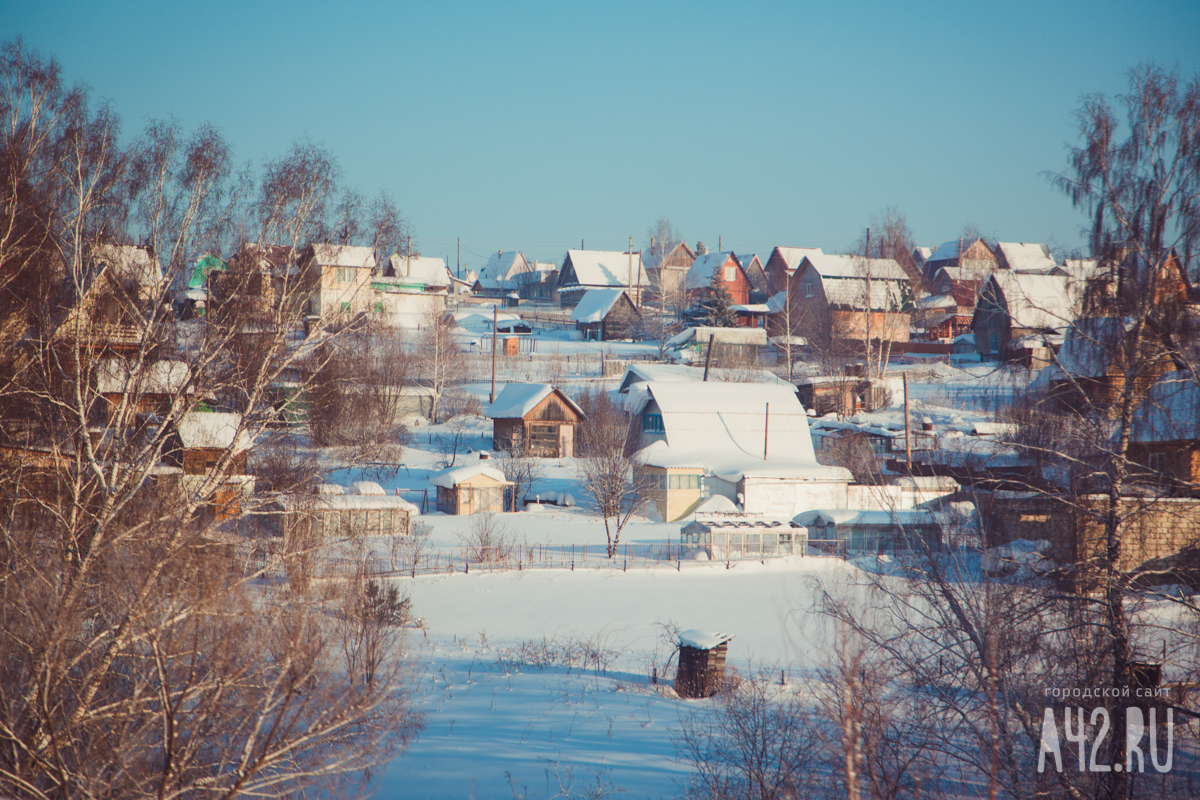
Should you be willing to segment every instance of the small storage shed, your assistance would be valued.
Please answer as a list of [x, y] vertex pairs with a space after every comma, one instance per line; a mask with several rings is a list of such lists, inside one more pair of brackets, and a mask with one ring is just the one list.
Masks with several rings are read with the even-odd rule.
[[437, 488], [436, 508], [440, 512], [453, 515], [467, 515], [479, 513], [498, 513], [513, 510], [514, 483], [508, 480], [500, 470], [482, 462], [445, 470], [434, 475], [429, 482]]
[[728, 643], [734, 636], [727, 634], [710, 632], [696, 629], [681, 631], [679, 645], [679, 661], [674, 686], [679, 697], [697, 699], [711, 697], [719, 691], [724, 675]]
[[622, 339], [633, 339], [640, 324], [640, 314], [624, 289], [589, 289], [584, 294], [581, 300], [573, 310], [570, 318], [586, 340], [607, 341]]
[[397, 496], [388, 495], [376, 482], [358, 481], [347, 487], [329, 484], [320, 485], [312, 495], [285, 495], [267, 507], [265, 524], [267, 531], [276, 536], [309, 532], [322, 541], [377, 536], [385, 537], [406, 536], [411, 533], [411, 519], [419, 512], [415, 505]]
[[547, 384], [526, 384], [510, 383], [505, 386], [487, 412], [494, 424], [493, 449], [500, 451], [518, 449], [524, 444], [526, 455], [553, 458], [570, 457], [574, 455], [574, 428], [585, 416], [581, 408], [557, 387]]

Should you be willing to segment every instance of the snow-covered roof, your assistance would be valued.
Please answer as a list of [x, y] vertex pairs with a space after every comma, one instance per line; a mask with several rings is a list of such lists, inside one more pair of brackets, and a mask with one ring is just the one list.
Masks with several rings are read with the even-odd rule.
[[[549, 384], [509, 383], [502, 390], [485, 413], [491, 419], [505, 419], [522, 418], [531, 411], [557, 388]], [[560, 393], [569, 406], [581, 416], [585, 416], [582, 409], [564, 393]]]
[[163, 273], [160, 263], [147, 247], [131, 245], [104, 244], [95, 246], [92, 251], [92, 256], [95, 262], [112, 270], [114, 275], [123, 279], [130, 280], [143, 287], [157, 287], [163, 280]]
[[[653, 381], [688, 382], [702, 382], [704, 373], [703, 368], [677, 364], [653, 363], [631, 364], [627, 367], [618, 391], [626, 394], [633, 385]], [[710, 381], [725, 381], [729, 378], [750, 379], [730, 382], [757, 383], [772, 383], [790, 387], [789, 383], [768, 370], [739, 370], [719, 368], [711, 368], [710, 373]]]
[[609, 312], [614, 304], [618, 302], [621, 295], [625, 293], [625, 289], [615, 288], [607, 289], [595, 288], [586, 291], [580, 301], [573, 310], [570, 317], [571, 322], [592, 323], [601, 322]]
[[174, 394], [180, 392], [187, 383], [190, 376], [190, 366], [183, 361], [160, 361], [145, 365], [142, 369], [131, 374], [131, 367], [137, 366], [124, 359], [108, 358], [99, 360], [96, 365], [95, 376], [97, 391], [103, 394]]
[[484, 291], [496, 291], [500, 292], [507, 291], [515, 291], [518, 289], [517, 282], [508, 280], [480, 277], [475, 282], [475, 286]]
[[690, 629], [679, 633], [680, 640], [679, 645], [701, 650], [711, 650], [731, 640], [734, 635], [707, 631], [697, 629]]
[[236, 413], [220, 412], [190, 412], [176, 422], [176, 429], [184, 449], [221, 449], [232, 448], [236, 452], [240, 452], [248, 448], [251, 442], [249, 432], [245, 430], [239, 431], [242, 421], [242, 416]]
[[711, 335], [717, 343], [767, 345], [766, 329], [761, 328], [737, 327], [719, 327], [698, 326], [686, 328], [668, 341], [668, 347], [679, 348], [694, 342], [707, 343]]
[[915, 247], [913, 253], [914, 262], [915, 261], [923, 262], [929, 260], [934, 251], [934, 249], [930, 247]]
[[898, 510], [838, 509], [814, 509], [797, 514], [793, 519], [796, 524], [804, 526], [850, 525], [895, 526], [926, 525], [938, 523], [938, 516], [927, 510]]
[[715, 270], [724, 265], [732, 259], [736, 262], [736, 257], [731, 250], [717, 253], [708, 253], [698, 256], [692, 264], [686, 276], [686, 288], [690, 290], [702, 289], [712, 285], [712, 280]]
[[981, 240], [977, 237], [963, 239], [954, 239], [943, 243], [932, 253], [928, 256], [927, 260], [934, 262], [957, 260], [962, 252], [964, 252], [971, 248], [976, 242]]
[[491, 278], [507, 280], [514, 280], [516, 275], [530, 271], [530, 265], [520, 251], [498, 251], [490, 255], [487, 262], [480, 272]]
[[1098, 259], [1065, 259], [1057, 271], [1074, 281], [1086, 281], [1093, 278], [1099, 277], [1099, 267], [1100, 263]]
[[1058, 266], [1050, 253], [1049, 247], [1045, 244], [1036, 244], [1004, 242], [998, 242], [998, 248], [1002, 257], [1010, 269], [1019, 272], [1038, 274], [1048, 274]]
[[[1008, 271], [1000, 271], [992, 274], [989, 280], [1000, 291], [1013, 327], [1033, 329], [1060, 329], [1069, 324], [1073, 316], [1073, 303], [1068, 287], [1068, 279], [1062, 276], [1025, 274]], [[1001, 297], [993, 297], [999, 303]]]
[[767, 314], [772, 311], [771, 307], [766, 303], [761, 303], [757, 304], [735, 304], [730, 307], [737, 312], [751, 314]]
[[786, 308], [787, 302], [787, 291], [780, 291], [769, 298], [766, 305], [771, 313], [780, 313]]
[[1136, 321], [1130, 318], [1108, 317], [1089, 317], [1076, 320], [1067, 330], [1056, 363], [1051, 364], [1040, 371], [1032, 386], [1037, 387], [1045, 381], [1063, 379], [1066, 374], [1078, 377], [1099, 377], [1104, 375], [1114, 360], [1120, 357], [1121, 343]]
[[563, 263], [564, 269], [567, 259], [573, 264], [576, 281], [582, 286], [593, 286], [608, 287], [638, 285], [640, 280], [641, 285], [647, 285], [646, 276], [642, 271], [641, 254], [636, 252], [632, 254], [616, 251], [568, 250]]
[[[666, 440], [657, 440], [638, 452], [635, 458], [649, 466], [672, 467], [699, 465], [725, 480], [736, 481], [746, 475], [807, 480], [849, 480], [849, 472], [843, 468], [823, 466], [817, 463], [809, 432], [807, 415], [797, 398], [793, 387], [767, 384], [654, 382], [645, 383], [646, 393], [634, 413], [637, 417], [653, 401], [662, 417]], [[763, 458], [765, 440], [768, 444], [768, 459]]]
[[398, 496], [389, 495], [384, 492], [380, 494], [360, 494], [330, 491], [344, 488], [334, 485], [324, 485], [315, 497], [310, 495], [291, 495], [282, 497], [277, 501], [285, 511], [338, 511], [361, 510], [403, 510], [414, 516], [419, 513], [418, 506]]
[[783, 260], [789, 272], [794, 271], [806, 257], [823, 255], [822, 248], [793, 247], [777, 246], [774, 250]]
[[313, 261], [322, 266], [329, 266], [363, 268], [373, 268], [377, 265], [374, 253], [370, 247], [321, 243], [312, 244]]
[[447, 469], [433, 475], [430, 479], [431, 485], [446, 488], [451, 488], [477, 476], [485, 476], [501, 482], [508, 482], [506, 477], [502, 471], [485, 463], [478, 462], [468, 465]]
[[1157, 381], [1135, 413], [1132, 434], [1132, 440], [1142, 442], [1164, 442], [1200, 440], [1200, 387], [1191, 376], [1183, 372], [1168, 372]]
[[381, 279], [385, 282], [393, 281], [403, 285], [448, 287], [451, 282], [451, 276], [443, 258], [420, 256], [406, 257], [394, 252], [388, 260], [395, 277]]
[[921, 310], [951, 308], [957, 308], [957, 303], [953, 293], [947, 293], [945, 294], [933, 295], [921, 298], [916, 302], [916, 308]]
[[807, 256], [806, 261], [823, 278], [865, 278], [869, 272], [872, 279], [909, 281], [909, 276], [894, 259], [862, 258], [854, 256], [840, 255], [822, 255]]

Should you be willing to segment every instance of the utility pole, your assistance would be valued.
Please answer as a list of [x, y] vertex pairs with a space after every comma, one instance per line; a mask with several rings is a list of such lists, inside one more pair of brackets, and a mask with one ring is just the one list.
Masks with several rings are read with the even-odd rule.
[[871, 365], [871, 290], [870, 246], [870, 231], [869, 226], [866, 230], [866, 251], [864, 259], [866, 274], [866, 371], [868, 380], [872, 377], [873, 373]]
[[492, 351], [492, 364], [491, 389], [489, 399], [489, 403], [495, 403], [495, 394], [497, 346], [497, 313], [498, 305], [493, 305], [493, 328]]
[[632, 294], [632, 285], [633, 281], [632, 272], [632, 237], [630, 234], [629, 239], [629, 246], [628, 251], [629, 257], [627, 275], [627, 290]]
[[905, 442], [907, 467], [910, 477], [912, 473], [910, 421], [908, 376], [907, 371], [903, 375], [904, 401], [905, 429]]
[[708, 381], [710, 365], [714, 341], [714, 334], [710, 334], [705, 361], [705, 365], [703, 377], [704, 382]]
[[723, 252], [722, 242], [722, 238], [720, 234], [719, 236], [718, 243], [718, 252]]
[[458, 237], [456, 241], [456, 273], [460, 280], [462, 278], [461, 263], [461, 237]]
[[764, 424], [764, 461], [768, 460], [769, 419], [769, 401], [766, 405]]
[[411, 242], [412, 238], [411, 234], [407, 237], [406, 256], [406, 260], [405, 277], [410, 277], [411, 273], [411, 265], [410, 263], [412, 251], [412, 244]]

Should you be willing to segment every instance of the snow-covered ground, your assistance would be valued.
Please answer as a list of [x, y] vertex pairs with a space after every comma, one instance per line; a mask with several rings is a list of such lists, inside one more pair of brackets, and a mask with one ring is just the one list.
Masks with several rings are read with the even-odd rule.
[[[396, 579], [426, 627], [408, 635], [417, 700], [426, 717], [426, 728], [410, 748], [387, 767], [377, 787], [381, 798], [543, 798], [585, 795], [584, 788], [628, 791], [630, 797], [677, 796], [688, 773], [671, 740], [682, 715], [705, 712], [711, 701], [680, 700], [669, 688], [650, 682], [674, 649], [666, 630], [696, 628], [733, 634], [727, 663], [741, 670], [766, 666], [798, 680], [827, 656], [828, 632], [812, 609], [814, 581], [845, 586], [863, 578], [854, 564], [834, 559], [790, 557], [759, 562], [687, 564], [622, 570], [581, 562], [574, 571], [563, 569], [459, 573]], [[977, 422], [994, 421], [996, 405], [1005, 403], [1022, 381], [990, 366], [932, 364], [911, 367], [910, 395], [914, 422], [928, 416], [940, 428], [967, 430]], [[443, 442], [457, 433], [463, 443], [454, 464], [472, 463], [491, 446], [491, 420], [477, 416], [438, 425], [418, 425], [400, 468], [330, 469], [327, 480], [344, 485], [359, 479], [375, 480], [391, 493], [400, 488], [418, 506], [433, 472], [450, 465]], [[600, 377], [600, 359], [651, 355], [657, 349], [647, 344], [603, 344], [575, 341], [565, 329], [540, 332], [535, 354], [501, 360], [501, 381], [552, 380], [570, 394], [588, 388], [615, 389], [621, 376]], [[603, 546], [604, 526], [589, 510], [573, 459], [546, 460], [534, 491], [571, 493], [580, 504], [572, 509], [549, 506], [497, 518], [520, 543]], [[521, 664], [514, 652], [580, 649], [584, 646], [604, 654], [604, 670], [578, 666]], [[434, 550], [456, 548], [474, 518], [423, 514]], [[680, 524], [637, 519], [623, 533], [623, 541], [644, 545], [678, 541]], [[490, 308], [459, 314], [462, 344], [479, 352], [491, 325]], [[903, 392], [899, 373], [891, 373], [892, 405], [857, 419], [881, 427], [903, 423]], [[486, 404], [491, 382], [478, 381], [462, 389]]]

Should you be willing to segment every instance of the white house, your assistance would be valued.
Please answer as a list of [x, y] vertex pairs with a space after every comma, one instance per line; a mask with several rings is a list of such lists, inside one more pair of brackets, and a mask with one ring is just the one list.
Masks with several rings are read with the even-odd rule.
[[809, 433], [807, 416], [792, 387], [766, 384], [667, 382], [652, 381], [631, 387], [630, 407], [632, 414], [628, 448], [639, 466], [639, 474], [654, 484], [651, 494], [664, 520], [680, 519], [713, 495], [721, 495], [740, 505], [745, 513], [789, 516], [811, 508], [845, 507], [851, 475], [847, 469], [818, 464]]
[[376, 266], [376, 259], [373, 250], [368, 247], [318, 243], [310, 245], [301, 259], [301, 267], [312, 288], [309, 304], [309, 314], [319, 317], [327, 317], [339, 314], [355, 314], [370, 310], [373, 300], [370, 284], [372, 273]]
[[648, 278], [643, 267], [640, 252], [568, 250], [560, 267], [556, 289], [561, 305], [571, 307], [577, 304], [587, 290], [595, 288], [625, 288], [635, 305], [640, 305], [641, 292], [648, 288]]

